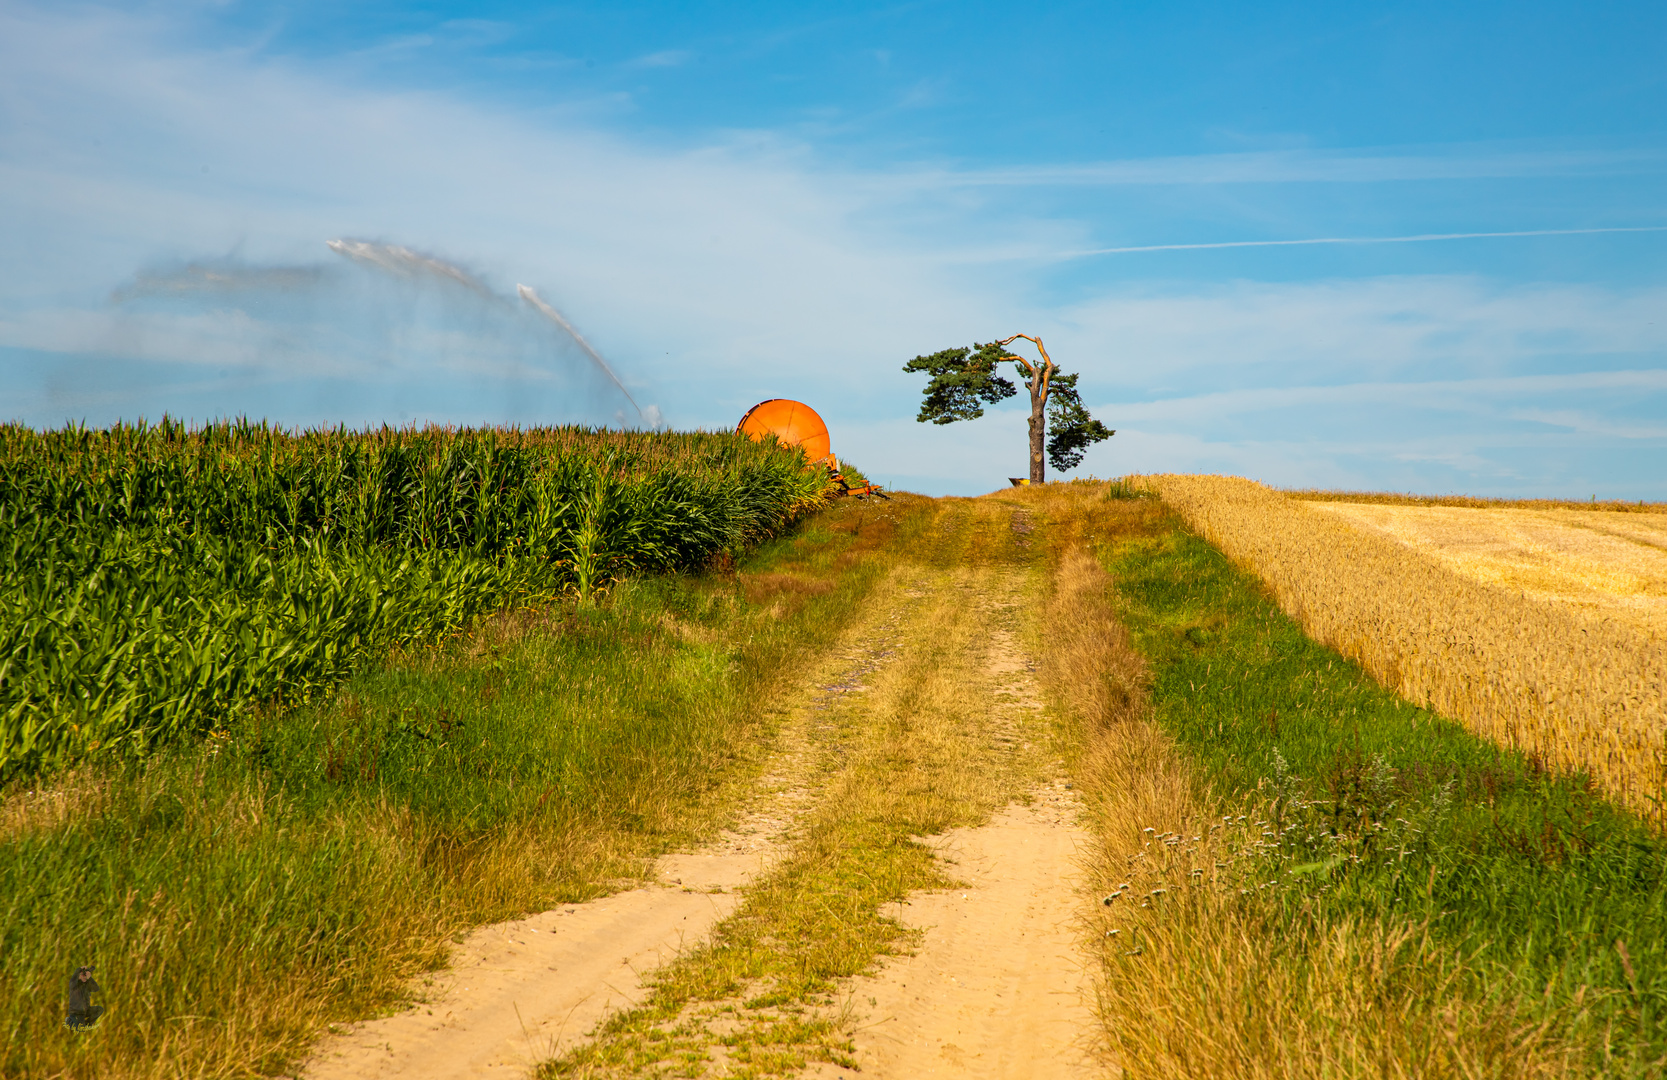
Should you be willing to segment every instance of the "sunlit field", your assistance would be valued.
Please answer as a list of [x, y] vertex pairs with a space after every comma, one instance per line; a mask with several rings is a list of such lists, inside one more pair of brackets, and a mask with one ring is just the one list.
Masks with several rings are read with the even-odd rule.
[[1667, 637], [1667, 513], [1629, 513], [1568, 509], [1481, 508], [1312, 501], [1307, 506], [1384, 535], [1470, 579], [1532, 598], [1556, 603], [1597, 620], [1609, 619], [1630, 624], [1654, 636]]
[[304, 701], [397, 649], [436, 644], [485, 613], [573, 596], [585, 604], [623, 576], [693, 570], [779, 533], [832, 496], [827, 470], [805, 468], [801, 452], [731, 434], [619, 432], [579, 428], [326, 430], [297, 432], [241, 421], [194, 428], [166, 421], [158, 425], [40, 432], [14, 425], [0, 427], [0, 651], [0, 780], [67, 766], [92, 755], [140, 754], [184, 736], [228, 728], [255, 710]]
[[[1359, 527], [1344, 513], [1273, 491], [1247, 480], [1209, 476], [1154, 476], [1144, 481], [1224, 554], [1262, 579], [1284, 611], [1296, 617], [1313, 638], [1336, 649], [1410, 700], [1453, 717], [1501, 746], [1527, 753], [1548, 766], [1582, 772], [1627, 806], [1660, 820], [1664, 780], [1663, 735], [1667, 730], [1667, 652], [1651, 641], [1651, 626], [1633, 618], [1592, 619], [1589, 604], [1577, 605], [1483, 578], [1484, 568], [1507, 564], [1515, 547], [1471, 561], [1464, 573], [1447, 564], [1463, 558], [1449, 530], [1446, 556], [1438, 556], [1374, 527]], [[1561, 562], [1558, 581], [1586, 583], [1621, 580], [1590, 572], [1630, 537], [1606, 533], [1569, 546], [1566, 532], [1558, 535], [1574, 555]], [[1615, 513], [1612, 527], [1646, 536], [1654, 517]], [[1475, 543], [1485, 551], [1503, 526], [1484, 516]], [[1656, 557], [1648, 551], [1633, 557], [1638, 564]]]

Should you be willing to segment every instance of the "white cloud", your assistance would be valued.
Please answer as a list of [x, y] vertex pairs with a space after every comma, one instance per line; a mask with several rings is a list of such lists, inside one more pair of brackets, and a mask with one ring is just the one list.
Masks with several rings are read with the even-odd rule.
[[1138, 253], [1283, 247], [1420, 243], [1461, 240], [1542, 237], [1584, 236], [1588, 235], [1667, 232], [1667, 226], [1606, 226], [1600, 227], [1406, 235], [1402, 236], [1336, 237], [1293, 239], [1242, 240], [1189, 243], [1156, 244], [1103, 248], [1060, 253], [1060, 258], [1078, 258], [1094, 256]]
[[[1374, 382], [1319, 386], [1264, 387], [1209, 393], [1144, 402], [1117, 402], [1098, 406], [1138, 420], [1152, 422], [1198, 422], [1222, 417], [1291, 409], [1326, 409], [1344, 406], [1415, 406], [1421, 409], [1444, 412], [1475, 411], [1534, 396], [1565, 396], [1575, 392], [1633, 392], [1667, 394], [1667, 369], [1658, 369], [1433, 381]], [[1577, 429], [1592, 428], [1596, 418], [1584, 413], [1512, 408], [1509, 416]], [[1667, 429], [1637, 429], [1667, 433]], [[1648, 433], [1629, 437], [1656, 437]]]
[[1279, 284], [1239, 282], [1172, 293], [1124, 292], [1095, 297], [1061, 313], [1066, 326], [1052, 335], [1076, 357], [1083, 368], [1120, 384], [1169, 385], [1213, 372], [1236, 386], [1246, 377], [1294, 383], [1362, 381], [1439, 369], [1451, 374], [1487, 375], [1512, 373], [1529, 363], [1590, 357], [1636, 357], [1627, 367], [1667, 366], [1667, 287], [1620, 289], [1568, 284], [1507, 285], [1469, 277], [1403, 277]]
[[[1592, 434], [1616, 440], [1667, 440], [1667, 425], [1659, 423], [1619, 423], [1611, 418], [1580, 410], [1529, 408], [1510, 410], [1510, 418], [1530, 421], [1583, 434]], [[1662, 378], [1654, 388], [1659, 390], [1667, 386], [1667, 372], [1661, 372]]]

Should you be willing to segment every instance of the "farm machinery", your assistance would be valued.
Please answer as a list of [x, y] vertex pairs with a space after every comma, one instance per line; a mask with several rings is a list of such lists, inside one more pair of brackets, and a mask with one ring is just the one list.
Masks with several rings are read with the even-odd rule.
[[889, 499], [878, 485], [868, 484], [853, 488], [841, 474], [838, 459], [832, 452], [830, 435], [823, 419], [809, 405], [789, 399], [769, 399], [754, 406], [743, 416], [736, 430], [758, 441], [766, 435], [774, 435], [782, 445], [802, 447], [809, 465], [826, 467], [843, 494], [859, 497], [871, 495]]

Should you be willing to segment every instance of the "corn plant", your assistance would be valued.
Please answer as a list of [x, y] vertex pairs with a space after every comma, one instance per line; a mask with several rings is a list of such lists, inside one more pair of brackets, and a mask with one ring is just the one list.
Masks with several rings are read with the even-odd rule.
[[144, 752], [161, 742], [231, 724], [258, 703], [307, 698], [392, 648], [432, 644], [489, 610], [574, 595], [587, 604], [623, 575], [696, 570], [717, 552], [738, 550], [779, 532], [832, 495], [826, 471], [805, 468], [802, 453], [728, 434], [620, 433], [575, 428], [458, 430], [441, 428], [290, 432], [242, 421], [192, 428], [167, 420], [104, 430], [0, 428], [0, 779], [59, 766], [90, 753]]

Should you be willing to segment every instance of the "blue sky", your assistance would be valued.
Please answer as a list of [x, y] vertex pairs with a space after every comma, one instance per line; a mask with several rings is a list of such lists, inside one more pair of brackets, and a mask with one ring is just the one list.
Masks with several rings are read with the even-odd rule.
[[[0, 3], [0, 416], [42, 426], [143, 417], [255, 415], [287, 424], [637, 422], [635, 412], [574, 346], [514, 299], [523, 282], [557, 305], [618, 371], [634, 398], [677, 427], [727, 427], [762, 397], [800, 397], [830, 419], [836, 450], [885, 483], [936, 493], [983, 492], [1024, 470], [1023, 413], [1007, 409], [948, 428], [914, 423], [920, 384], [898, 369], [915, 354], [1021, 332], [1040, 335], [1117, 437], [1092, 450], [1081, 472], [1228, 471], [1281, 485], [1667, 500], [1667, 5], [1621, 4], [607, 4], [190, 3], [111, 5]], [[381, 273], [325, 248], [341, 236], [400, 245], [462, 266], [482, 287]], [[1332, 238], [1396, 243], [1267, 244]]]

